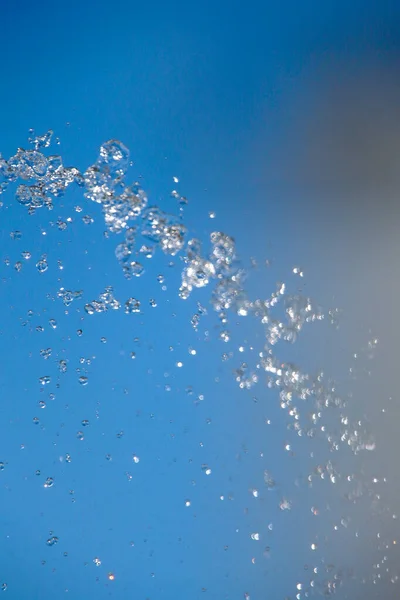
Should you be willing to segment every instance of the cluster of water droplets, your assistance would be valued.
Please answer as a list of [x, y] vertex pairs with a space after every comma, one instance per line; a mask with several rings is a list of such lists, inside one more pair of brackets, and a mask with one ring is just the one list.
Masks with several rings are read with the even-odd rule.
[[[0, 194], [16, 182], [16, 199], [31, 214], [40, 208], [53, 209], [56, 202], [73, 183], [81, 188], [85, 198], [101, 206], [107, 233], [120, 237], [115, 249], [115, 255], [127, 279], [143, 276], [145, 270], [138, 258], [143, 255], [150, 259], [157, 249], [171, 257], [181, 254], [182, 260], [181, 284], [177, 292], [182, 300], [187, 300], [197, 288], [210, 287], [210, 304], [221, 322], [220, 340], [227, 344], [230, 340], [229, 324], [231, 318], [250, 317], [259, 324], [263, 339], [253, 359], [241, 362], [233, 370], [234, 379], [242, 390], [249, 390], [262, 382], [277, 393], [281, 407], [288, 419], [288, 428], [300, 438], [321, 438], [328, 442], [329, 451], [334, 453], [345, 447], [354, 454], [376, 448], [367, 428], [358, 421], [353, 422], [346, 414], [346, 401], [337, 393], [335, 385], [321, 371], [315, 375], [304, 373], [297, 365], [280, 360], [275, 348], [280, 341], [294, 343], [306, 324], [336, 317], [337, 311], [324, 312], [311, 298], [298, 294], [287, 294], [285, 283], [279, 282], [268, 299], [250, 299], [245, 288], [247, 274], [238, 256], [234, 239], [221, 231], [211, 231], [208, 248], [204, 249], [198, 239], [190, 237], [181, 215], [171, 215], [157, 206], [149, 206], [147, 195], [138, 182], [127, 184], [126, 179], [131, 162], [128, 147], [115, 139], [102, 144], [97, 161], [83, 173], [73, 167], [64, 167], [61, 156], [43, 154], [51, 144], [52, 135], [50, 131], [41, 137], [31, 133], [30, 142], [34, 148], [29, 150], [18, 149], [15, 155], [6, 160], [0, 156]], [[84, 310], [88, 315], [122, 309], [126, 314], [141, 313], [141, 301], [133, 296], [121, 302], [115, 298], [113, 288], [108, 285], [96, 299], [85, 298]], [[321, 480], [334, 484], [345, 479], [330, 459], [313, 467], [307, 477], [307, 486]], [[86, 294], [84, 290], [72, 290], [61, 287], [56, 294], [66, 308]], [[335, 573], [320, 586], [326, 596], [333, 594], [342, 576]], [[201, 318], [207, 315], [207, 309], [198, 303], [198, 311], [192, 316], [192, 327], [197, 330]], [[274, 474], [264, 470], [264, 481], [268, 491], [276, 488]], [[291, 511], [293, 501], [283, 496], [277, 503], [281, 511]], [[295, 598], [306, 598], [311, 590], [299, 582]], [[48, 268], [46, 257], [42, 257], [35, 266], [43, 274]], [[60, 373], [67, 372], [68, 362], [61, 358], [57, 363]], [[46, 360], [53, 354], [51, 347], [40, 350], [41, 357]], [[174, 190], [172, 194], [182, 207], [188, 201]], [[40, 386], [48, 386], [51, 378], [45, 374], [39, 378]], [[348, 496], [351, 500], [365, 492], [358, 487], [356, 495], [353, 487]], [[79, 375], [79, 383], [86, 387], [89, 377], [84, 373]], [[58, 538], [52, 534], [46, 541], [48, 546], [56, 545]], [[53, 487], [54, 479], [49, 476], [43, 485], [46, 489]], [[207, 463], [200, 467], [207, 476], [213, 472]], [[260, 541], [260, 533], [252, 532], [251, 540]], [[10, 234], [13, 239], [19, 239], [22, 233], [15, 231]], [[296, 266], [293, 273], [303, 277], [303, 271]], [[79, 430], [75, 436], [80, 440], [84, 439], [83, 430]], [[96, 566], [101, 566], [101, 560], [97, 557], [92, 560]], [[258, 489], [252, 489], [252, 497], [259, 498]], [[312, 515], [319, 514], [317, 508], [311, 507]], [[185, 500], [185, 507], [191, 507], [191, 500]], [[230, 359], [228, 353], [224, 353], [223, 361]], [[133, 463], [139, 463], [139, 457], [133, 456]], [[84, 419], [81, 426], [85, 427], [90, 423]], [[335, 419], [327, 419], [334, 410]], [[157, 306], [152, 298], [149, 305]], [[378, 342], [373, 339], [371, 349]], [[36, 416], [33, 423], [40, 424]], [[287, 443], [286, 451], [292, 450]]]

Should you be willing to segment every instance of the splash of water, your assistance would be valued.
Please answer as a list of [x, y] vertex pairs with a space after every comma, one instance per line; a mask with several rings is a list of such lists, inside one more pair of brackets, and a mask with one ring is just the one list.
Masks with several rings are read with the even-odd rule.
[[[150, 259], [158, 249], [167, 256], [182, 256], [181, 284], [178, 293], [183, 302], [199, 288], [209, 288], [210, 305], [225, 328], [220, 337], [225, 342], [230, 342], [229, 321], [231, 317], [252, 318], [261, 329], [263, 342], [253, 363], [243, 362], [234, 369], [234, 378], [241, 389], [249, 390], [265, 381], [268, 388], [277, 390], [281, 407], [289, 419], [289, 427], [301, 438], [311, 439], [319, 438], [328, 444], [329, 451], [335, 453], [343, 449], [354, 455], [375, 448], [375, 441], [360, 420], [353, 422], [346, 414], [346, 401], [338, 394], [334, 383], [325, 377], [323, 372], [313, 375], [304, 372], [297, 365], [281, 360], [276, 349], [279, 342], [295, 343], [305, 325], [336, 317], [337, 311], [323, 311], [311, 298], [298, 294], [287, 294], [285, 283], [279, 282], [268, 299], [250, 299], [245, 287], [247, 274], [238, 256], [234, 238], [220, 231], [212, 231], [209, 236], [210, 246], [204, 251], [199, 240], [191, 236], [179, 215], [168, 214], [157, 206], [149, 206], [147, 194], [138, 182], [127, 184], [126, 180], [130, 165], [129, 149], [117, 139], [102, 144], [97, 160], [82, 173], [76, 167], [64, 167], [61, 156], [43, 154], [51, 146], [52, 131], [37, 137], [31, 132], [30, 139], [33, 149], [19, 149], [8, 161], [0, 156], [0, 193], [5, 192], [11, 184], [16, 184], [15, 199], [31, 215], [39, 210], [53, 210], [56, 202], [73, 185], [78, 186], [86, 199], [100, 205], [108, 234], [120, 238], [115, 247], [115, 256], [126, 278], [143, 277], [145, 268], [138, 258], [141, 253]], [[107, 286], [97, 299], [86, 298], [84, 290], [59, 289], [57, 296], [67, 308], [76, 300], [85, 299], [84, 311], [90, 316], [113, 310], [123, 310], [128, 314], [141, 313], [140, 301], [133, 297], [116, 300], [112, 286]], [[368, 491], [339, 471], [331, 459], [314, 467], [307, 477], [307, 485], [312, 486], [318, 481], [347, 485], [349, 498], [353, 499]], [[339, 585], [342, 575], [335, 573], [317, 583], [317, 576], [307, 584], [298, 582], [296, 598], [305, 598], [316, 588], [330, 596]], [[192, 326], [197, 329], [200, 318], [207, 315], [207, 310], [199, 304], [199, 309], [192, 319]], [[268, 489], [276, 489], [275, 476], [266, 470], [263, 478]], [[291, 511], [292, 501], [283, 496], [278, 504], [282, 511]], [[45, 257], [35, 265], [41, 274], [49, 268]], [[182, 208], [188, 201], [174, 189], [173, 194]], [[59, 370], [64, 374], [67, 369], [67, 360], [59, 360]], [[46, 542], [50, 547], [58, 542], [58, 537], [52, 536]], [[88, 383], [87, 375], [80, 375], [79, 381], [83, 387]], [[50, 382], [50, 376], [41, 376], [40, 383], [44, 386]], [[51, 348], [40, 351], [45, 360], [51, 355]], [[13, 239], [20, 239], [22, 232], [14, 231], [10, 234]], [[49, 476], [44, 485], [51, 488], [54, 480]], [[203, 471], [210, 475], [211, 467], [203, 464]], [[303, 277], [303, 271], [295, 266], [294, 273]], [[252, 533], [251, 538], [258, 542], [260, 534]], [[83, 431], [76, 434], [79, 440], [84, 440]], [[318, 515], [318, 509], [312, 506], [312, 514]], [[97, 567], [101, 564], [100, 558], [94, 558]], [[258, 490], [252, 490], [253, 497], [258, 497]], [[284, 318], [277, 316], [280, 308]], [[139, 459], [134, 455], [133, 462], [138, 463]], [[58, 326], [53, 318], [52, 328]], [[85, 223], [91, 223], [87, 215]]]

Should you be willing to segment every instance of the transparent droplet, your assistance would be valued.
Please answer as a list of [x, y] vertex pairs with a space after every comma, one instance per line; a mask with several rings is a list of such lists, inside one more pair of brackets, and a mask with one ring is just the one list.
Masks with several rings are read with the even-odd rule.
[[132, 297], [125, 302], [125, 312], [126, 314], [135, 313], [139, 313], [140, 311], [140, 301]]
[[45, 488], [51, 488], [54, 484], [54, 479], [52, 477], [48, 477], [45, 482], [44, 485]]
[[78, 380], [79, 382], [82, 386], [86, 386], [88, 383], [88, 377], [81, 375], [83, 376], [80, 376]]
[[93, 562], [97, 568], [98, 567], [101, 566], [101, 560], [97, 557], [96, 556], [93, 560]]
[[58, 543], [59, 539], [57, 538], [59, 537], [53, 536], [49, 538], [48, 538], [46, 542], [47, 545], [49, 546], [53, 546]]
[[36, 267], [37, 269], [40, 273], [44, 273], [48, 268], [48, 264], [46, 260], [41, 260], [36, 263]]

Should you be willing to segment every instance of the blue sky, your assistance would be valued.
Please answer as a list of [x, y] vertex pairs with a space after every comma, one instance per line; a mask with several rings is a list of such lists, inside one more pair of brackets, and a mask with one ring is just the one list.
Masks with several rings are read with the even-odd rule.
[[[145, 260], [145, 276], [126, 281], [113, 253], [119, 236], [105, 237], [101, 207], [85, 199], [76, 186], [49, 212], [43, 209], [30, 216], [8, 193], [3, 196], [1, 240], [1, 385], [0, 458], [6, 465], [0, 473], [0, 577], [9, 599], [58, 597], [168, 600], [179, 597], [225, 599], [303, 598], [314, 567], [357, 568], [368, 573], [372, 559], [354, 558], [355, 526], [344, 527], [332, 538], [333, 527], [349, 512], [358, 524], [354, 507], [345, 505], [341, 494], [320, 483], [310, 490], [302, 483], [312, 467], [331, 458], [319, 440], [301, 440], [287, 428], [287, 415], [279, 407], [278, 393], [267, 388], [264, 380], [247, 392], [239, 389], [231, 372], [244, 361], [252, 363], [263, 342], [261, 329], [249, 319], [232, 319], [230, 344], [219, 340], [221, 326], [209, 305], [209, 292], [198, 289], [187, 302], [178, 298], [182, 260], [161, 255]], [[129, 180], [140, 180], [152, 203], [173, 214], [180, 209], [169, 193], [175, 188], [189, 199], [183, 219], [191, 234], [207, 244], [211, 230], [233, 235], [244, 264], [249, 268], [252, 255], [259, 262], [246, 283], [252, 296], [268, 297], [278, 281], [288, 281], [292, 291], [301, 289], [329, 306], [350, 302], [355, 315], [351, 266], [344, 268], [343, 281], [334, 274], [352, 250], [350, 224], [342, 223], [343, 246], [332, 227], [313, 217], [313, 201], [287, 177], [285, 159], [275, 172], [275, 156], [285, 157], [291, 145], [291, 125], [310, 115], [307, 84], [322, 65], [362, 61], [398, 50], [396, 27], [400, 9], [395, 2], [253, 2], [184, 3], [88, 2], [3, 3], [1, 10], [0, 152], [7, 158], [26, 145], [30, 127], [40, 134], [51, 128], [60, 141], [51, 151], [83, 171], [96, 160], [100, 144], [114, 137], [130, 148], [133, 164]], [[306, 371], [322, 368], [348, 385], [345, 374], [354, 348], [370, 334], [355, 325], [351, 346], [325, 323], [314, 325], [297, 345], [282, 348], [282, 360], [297, 360]], [[142, 313], [126, 315], [122, 310], [88, 316], [83, 308], [110, 284], [121, 303], [131, 296], [140, 298]], [[61, 287], [84, 293], [67, 308], [56, 294]], [[190, 323], [198, 301], [209, 309], [196, 332]], [[267, 490], [264, 480], [265, 469], [277, 480], [274, 490]], [[35, 265], [45, 252], [49, 269], [41, 275]], [[290, 272], [297, 264], [306, 270], [305, 284]], [[291, 499], [292, 511], [279, 510], [282, 498]], [[68, 360], [67, 373], [58, 372], [58, 360]], [[342, 455], [347, 468], [353, 468], [353, 456]], [[45, 348], [53, 349], [48, 361], [39, 354]], [[235, 353], [229, 361], [220, 360], [224, 351]], [[10, 231], [22, 231], [21, 239], [10, 239]], [[322, 513], [316, 518], [309, 509], [316, 504]], [[54, 535], [60, 541], [51, 547], [45, 542]], [[43, 487], [47, 477], [55, 478], [53, 487]], [[92, 225], [81, 222], [85, 214], [94, 218]], [[79, 385], [80, 375], [88, 376], [88, 386]], [[47, 386], [38, 381], [43, 375], [52, 378]], [[30, 261], [20, 258], [23, 251], [32, 252]], [[20, 273], [13, 268], [17, 260], [24, 262]], [[165, 291], [156, 277], [165, 276]], [[56, 220], [68, 222], [61, 232]], [[351, 578], [342, 575], [351, 591]], [[237, 348], [244, 345], [243, 361]]]

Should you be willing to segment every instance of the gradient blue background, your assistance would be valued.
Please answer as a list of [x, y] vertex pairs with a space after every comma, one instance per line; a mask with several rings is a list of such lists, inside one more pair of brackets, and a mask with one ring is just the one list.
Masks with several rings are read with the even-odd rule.
[[[196, 333], [189, 323], [199, 301], [207, 306], [208, 292], [197, 292], [186, 303], [177, 298], [181, 260], [175, 257], [173, 267], [159, 254], [147, 261], [145, 277], [126, 282], [113, 254], [119, 237], [104, 238], [102, 212], [73, 189], [49, 213], [43, 210], [30, 217], [7, 193], [2, 199], [1, 258], [10, 257], [11, 267], [1, 264], [1, 350], [0, 459], [7, 463], [0, 475], [0, 583], [6, 582], [8, 599], [59, 597], [161, 599], [186, 598], [237, 599], [249, 592], [251, 600], [295, 598], [297, 582], [308, 583], [312, 566], [356, 569], [356, 583], [346, 576], [346, 597], [355, 598], [374, 559], [376, 532], [364, 532], [369, 554], [356, 554], [352, 545], [356, 527], [342, 528], [328, 544], [333, 525], [350, 509], [325, 486], [311, 491], [301, 484], [312, 466], [329, 458], [324, 446], [298, 439], [290, 432], [277, 395], [261, 384], [249, 392], [239, 390], [231, 371], [262, 348], [261, 332], [247, 320], [229, 325], [235, 340], [228, 346], [218, 339], [219, 325], [210, 308]], [[189, 199], [184, 222], [205, 244], [210, 231], [217, 229], [233, 235], [246, 265], [254, 255], [260, 266], [251, 273], [249, 289], [264, 298], [274, 290], [276, 280], [289, 280], [293, 291], [301, 286], [290, 270], [300, 263], [308, 276], [301, 287], [326, 305], [346, 305], [351, 295], [352, 269], [344, 267], [343, 280], [336, 278], [337, 264], [345, 265], [348, 250], [337, 241], [337, 233], [315, 221], [298, 191], [285, 182], [285, 175], [266, 175], [276, 150], [284, 151], [284, 139], [297, 105], [308, 96], [301, 77], [328, 55], [344, 61], [396, 48], [400, 6], [394, 2], [268, 2], [142, 3], [117, 0], [113, 2], [3, 2], [1, 8], [0, 151], [7, 158], [26, 142], [29, 127], [41, 134], [51, 127], [62, 142], [52, 150], [62, 154], [65, 164], [84, 169], [95, 161], [100, 143], [114, 137], [128, 145], [134, 164], [130, 178], [140, 177], [152, 202], [173, 213], [179, 209], [169, 192], [175, 187]], [[369, 336], [360, 325], [350, 348], [325, 324], [294, 347], [282, 349], [283, 360], [297, 359], [305, 369], [321, 368], [342, 377], [354, 348]], [[86, 316], [82, 305], [98, 296], [106, 285], [113, 285], [119, 301], [135, 295], [142, 303], [141, 315], [110, 314]], [[66, 310], [56, 293], [60, 286], [85, 293]], [[86, 388], [79, 385], [80, 357], [91, 358]], [[49, 270], [40, 276], [34, 265], [44, 251], [48, 254]], [[12, 269], [24, 249], [33, 253], [19, 274]], [[276, 491], [268, 491], [263, 482], [264, 468], [277, 480]], [[278, 510], [283, 495], [294, 502], [290, 513]], [[58, 374], [55, 359], [68, 359], [68, 373]], [[65, 232], [48, 223], [73, 217]], [[58, 545], [46, 547], [49, 530], [59, 537]], [[37, 378], [50, 374], [52, 381], [43, 391]], [[45, 362], [38, 351], [51, 346], [53, 355]], [[310, 513], [314, 504], [324, 513], [318, 522]], [[53, 489], [42, 488], [47, 476], [56, 478]], [[233, 359], [222, 363], [221, 353], [234, 349]], [[22, 240], [10, 240], [11, 230], [21, 230]], [[93, 215], [93, 225], [82, 224], [83, 214]], [[159, 273], [165, 275], [166, 292], [156, 280]], [[213, 469], [209, 477], [200, 470], [203, 462]], [[76, 440], [76, 431], [84, 429], [85, 441]], [[293, 443], [293, 455], [283, 449], [287, 442]], [[249, 539], [252, 532], [260, 532], [260, 542]], [[49, 326], [50, 317], [59, 322], [56, 331]], [[259, 498], [253, 498], [248, 489], [259, 488]], [[311, 542], [318, 542], [318, 554], [310, 551]], [[92, 562], [97, 555], [103, 563], [98, 569]], [[196, 358], [188, 354], [190, 344], [197, 350]], [[90, 427], [81, 428], [81, 419], [89, 419]], [[107, 572], [115, 573], [115, 582], [107, 581]], [[155, 298], [159, 306], [151, 308], [148, 299]], [[70, 452], [72, 463], [59, 459]], [[37, 404], [43, 398], [47, 405], [42, 411]], [[243, 358], [236, 350], [243, 343]]]

